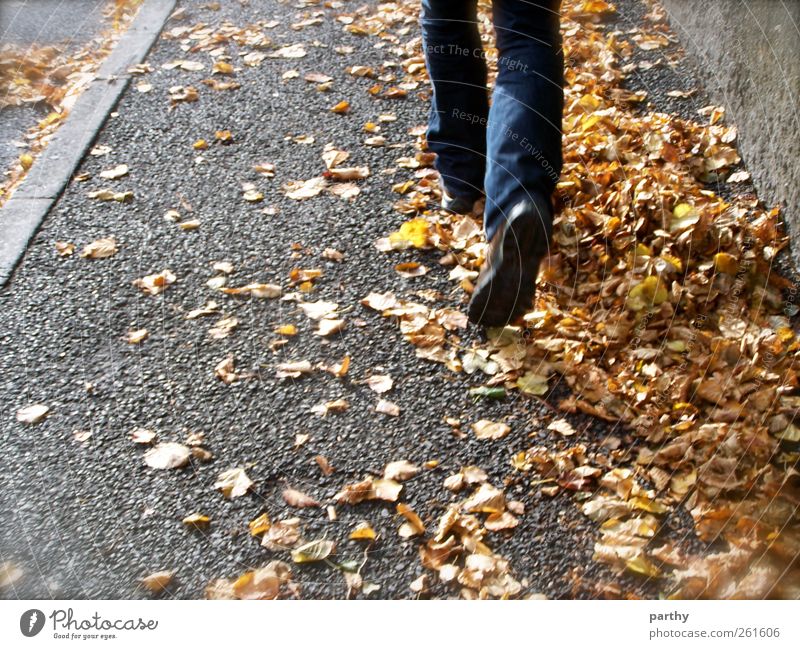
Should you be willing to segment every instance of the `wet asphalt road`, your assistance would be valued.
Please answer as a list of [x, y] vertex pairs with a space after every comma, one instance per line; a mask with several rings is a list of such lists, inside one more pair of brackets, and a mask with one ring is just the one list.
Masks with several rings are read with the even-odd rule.
[[[216, 13], [202, 0], [180, 2], [190, 12], [186, 23], [230, 21], [239, 26], [258, 19], [280, 21], [268, 34], [277, 44], [307, 43], [306, 59], [270, 61], [238, 72], [239, 91], [215, 93], [199, 83], [208, 73], [161, 69], [162, 64], [179, 58], [210, 59], [183, 53], [174, 41], [160, 40], [151, 54], [150, 94], [129, 89], [96, 141], [113, 152], [84, 160], [80, 170], [94, 175], [88, 182], [72, 184], [52, 211], [0, 301], [0, 559], [20, 565], [25, 575], [4, 598], [143, 598], [137, 579], [160, 569], [177, 573], [164, 597], [197, 598], [211, 579], [234, 576], [277, 557], [248, 535], [247, 522], [266, 510], [272, 520], [299, 514], [308, 540], [325, 536], [339, 541], [339, 559], [362, 559], [362, 549], [346, 537], [357, 521], [368, 520], [381, 535], [361, 574], [382, 588], [371, 597], [408, 598], [410, 582], [422, 573], [414, 541], [399, 540], [393, 505], [337, 506], [339, 520], [330, 522], [323, 511], [290, 509], [280, 497], [287, 485], [323, 500], [392, 460], [440, 461], [439, 467], [406, 483], [403, 498], [432, 526], [454, 498], [441, 482], [462, 465], [479, 464], [497, 486], [512, 475], [511, 454], [539, 442], [559, 444], [545, 428], [553, 413], [541, 403], [521, 398], [473, 403], [466, 392], [480, 380], [416, 358], [393, 323], [358, 305], [367, 292], [392, 290], [404, 298], [421, 289], [438, 289], [444, 296], [435, 306], [452, 305], [451, 283], [433, 253], [426, 261], [432, 272], [416, 280], [399, 278], [392, 265], [420, 256], [378, 253], [372, 241], [397, 228], [403, 218], [392, 209], [391, 183], [410, 177], [406, 170], [384, 175], [399, 156], [414, 153], [409, 128], [425, 123], [427, 105], [416, 98], [392, 102], [367, 95], [368, 82], [343, 73], [350, 64], [376, 65], [390, 56], [373, 47], [375, 41], [345, 33], [328, 11], [323, 24], [292, 32], [297, 10], [276, 2], [227, 3]], [[596, 532], [568, 495], [546, 498], [523, 483], [510, 482], [506, 494], [527, 504], [520, 526], [511, 533], [490, 534], [489, 544], [507, 559], [529, 592], [555, 597], [580, 596], [570, 572], [577, 567], [588, 581], [612, 579], [610, 572], [590, 560]], [[349, 307], [347, 328], [327, 341], [313, 335], [314, 325], [289, 302], [227, 298], [205, 286], [215, 261], [230, 261], [236, 270], [229, 283], [270, 282], [286, 286], [292, 268], [323, 268], [315, 297]], [[369, 165], [372, 172], [353, 204], [326, 194], [301, 203], [284, 198], [281, 186], [289, 180], [311, 178], [323, 170], [320, 152], [328, 141], [351, 153], [351, 163]], [[215, 460], [172, 471], [149, 470], [127, 433], [136, 426], [154, 429], [162, 441], [182, 441], [189, 432], [203, 432]], [[275, 364], [284, 360], [336, 361], [351, 354], [351, 370], [344, 380], [321, 372], [295, 381], [274, 379]], [[297, 569], [303, 597], [345, 597], [343, 576], [325, 565]], [[118, 238], [120, 253], [105, 261], [57, 257], [52, 246], [60, 239], [82, 245], [108, 234]], [[452, 436], [444, 416], [461, 418], [465, 425], [482, 418], [507, 421], [513, 430], [504, 440], [488, 442]], [[206, 333], [217, 317], [186, 320], [184, 314], [213, 298], [241, 324], [228, 339], [211, 340]], [[241, 464], [256, 483], [253, 493], [228, 502], [212, 486], [219, 472]], [[377, 396], [360, 382], [372, 373], [389, 373], [396, 382], [387, 397], [402, 408], [399, 418], [374, 413]], [[386, 111], [398, 116], [382, 133], [399, 148], [365, 148], [362, 126]], [[179, 280], [159, 297], [144, 296], [131, 281], [169, 267]], [[213, 367], [231, 351], [239, 368], [256, 376], [227, 387], [214, 376]], [[201, 90], [200, 102], [168, 111], [167, 87], [193, 84]], [[569, 418], [584, 440], [596, 445], [613, 430], [579, 414]], [[41, 401], [53, 411], [43, 423], [25, 427], [13, 418], [17, 408]], [[199, 165], [191, 143], [224, 128], [234, 133], [233, 145], [212, 144]], [[109, 186], [135, 192], [133, 204], [91, 201], [86, 192]], [[308, 412], [314, 404], [341, 397], [350, 401], [350, 410], [321, 419]], [[269, 348], [277, 324], [296, 324], [300, 333], [275, 355]], [[202, 223], [198, 230], [185, 233], [162, 217], [172, 207]], [[312, 70], [335, 77], [332, 91], [322, 94], [301, 77]], [[206, 533], [188, 530], [180, 519], [197, 510], [213, 519]], [[266, 195], [263, 205], [243, 202], [241, 182], [253, 182]], [[97, 173], [122, 162], [130, 165], [129, 177], [104, 182]], [[121, 340], [129, 329], [148, 328], [151, 337], [136, 347]], [[277, 177], [268, 181], [252, 171], [253, 163], [274, 162]], [[335, 115], [326, 109], [343, 98], [352, 102], [349, 115]], [[325, 455], [337, 472], [324, 477], [312, 458]], [[335, 248], [346, 255], [341, 265], [321, 258], [324, 248]], [[624, 582], [625, 587], [653, 596], [658, 586]], [[622, 25], [638, 0], [618, 3]], [[285, 137], [312, 134], [316, 142], [305, 146]], [[89, 442], [74, 441], [74, 430], [91, 430]], [[310, 442], [295, 450], [295, 435], [310, 434]], [[335, 45], [353, 45], [353, 54], [333, 54]], [[281, 74], [296, 67], [301, 78], [282, 81]], [[261, 211], [266, 204], [278, 208], [274, 216]], [[556, 384], [552, 402], [565, 392]]]

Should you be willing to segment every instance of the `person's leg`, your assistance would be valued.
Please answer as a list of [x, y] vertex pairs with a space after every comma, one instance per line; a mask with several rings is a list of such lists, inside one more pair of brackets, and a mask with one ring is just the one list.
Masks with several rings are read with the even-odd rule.
[[[498, 53], [498, 73], [492, 98], [488, 130], [488, 157], [485, 183], [487, 198], [485, 213], [486, 238], [490, 240], [508, 213], [519, 202], [537, 197], [551, 197], [561, 170], [562, 160], [561, 124], [563, 104], [563, 57], [559, 27], [560, 0], [493, 0], [493, 11]], [[547, 221], [544, 225], [548, 235], [553, 225]]]
[[563, 58], [559, 28], [559, 0], [493, 0], [493, 10], [498, 52], [498, 73], [492, 98], [487, 136], [486, 205], [484, 215], [484, 227], [489, 246], [470, 302], [468, 314], [471, 321], [489, 326], [501, 326], [513, 321], [530, 307], [535, 293], [535, 283], [541, 261], [547, 254], [552, 226], [552, 196], [561, 170], [561, 116], [563, 105]]
[[487, 73], [477, 23], [477, 0], [423, 0], [421, 21], [425, 58], [433, 90], [427, 137], [429, 149], [437, 154], [436, 167], [441, 176], [444, 187], [451, 196], [474, 200], [482, 194], [485, 170], [486, 136], [488, 105], [486, 82]]

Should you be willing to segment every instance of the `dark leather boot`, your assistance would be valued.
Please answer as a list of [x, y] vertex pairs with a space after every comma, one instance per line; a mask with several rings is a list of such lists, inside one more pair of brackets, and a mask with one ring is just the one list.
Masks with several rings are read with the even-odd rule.
[[454, 196], [449, 194], [441, 180], [439, 183], [441, 191], [441, 205], [442, 209], [458, 214], [465, 215], [471, 214], [477, 201], [481, 197], [477, 195], [473, 197], [463, 196]]
[[552, 225], [552, 208], [550, 200], [545, 198], [524, 201], [514, 206], [489, 243], [485, 258], [468, 309], [468, 316], [471, 322], [487, 326], [504, 326], [513, 322], [531, 307], [535, 291], [535, 283], [541, 261], [548, 253], [549, 235]]

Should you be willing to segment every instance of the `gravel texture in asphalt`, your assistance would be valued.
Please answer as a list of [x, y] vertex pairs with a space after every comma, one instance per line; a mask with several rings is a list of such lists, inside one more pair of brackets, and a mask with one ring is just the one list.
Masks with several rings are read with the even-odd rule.
[[[265, 511], [273, 521], [300, 515], [307, 540], [325, 536], [338, 542], [337, 558], [364, 560], [363, 546], [346, 538], [358, 521], [368, 520], [379, 534], [361, 574], [381, 588], [370, 597], [408, 598], [410, 582], [423, 573], [414, 541], [400, 540], [394, 505], [368, 503], [337, 507], [338, 520], [329, 521], [324, 509], [288, 508], [280, 494], [288, 485], [323, 501], [367, 473], [380, 474], [387, 461], [441, 462], [405, 483], [403, 498], [432, 526], [453, 498], [441, 481], [464, 465], [478, 465], [527, 509], [515, 531], [489, 535], [491, 548], [508, 559], [527, 592], [562, 598], [587, 595], [574, 579], [621, 582], [623, 589], [653, 597], [655, 585], [618, 578], [591, 559], [597, 530], [566, 493], [549, 499], [514, 477], [510, 455], [535, 443], [561, 444], [543, 424], [552, 413], [545, 403], [520, 397], [474, 402], [467, 393], [474, 380], [417, 358], [394, 324], [358, 304], [370, 292], [392, 290], [403, 297], [425, 288], [442, 292], [435, 306], [456, 306], [446, 270], [431, 253], [426, 277], [403, 279], [392, 268], [405, 257], [379, 254], [372, 242], [400, 226], [390, 185], [407, 177], [403, 170], [387, 175], [400, 155], [413, 155], [411, 128], [424, 124], [428, 105], [413, 97], [403, 101], [376, 100], [367, 93], [365, 81], [343, 73], [348, 65], [377, 65], [390, 56], [369, 39], [349, 34], [324, 10], [322, 24], [292, 30], [302, 11], [279, 2], [227, 2], [214, 12], [205, 0], [181, 1], [186, 17], [166, 26], [276, 21], [268, 36], [277, 44], [306, 43], [307, 57], [296, 60], [272, 59], [237, 72], [238, 90], [215, 92], [200, 83], [209, 73], [161, 69], [164, 63], [191, 57], [210, 65], [207, 55], [187, 55], [174, 40], [160, 40], [149, 57], [151, 92], [141, 93], [132, 84], [96, 141], [111, 153], [87, 157], [79, 171], [93, 177], [72, 184], [51, 212], [0, 300], [0, 441], [0, 557], [23, 569], [8, 598], [127, 598], [148, 596], [137, 580], [160, 569], [176, 571], [165, 597], [197, 598], [213, 578], [232, 577], [283, 555], [269, 552], [248, 534], [248, 522]], [[321, 268], [323, 272], [311, 297], [338, 302], [349, 326], [327, 339], [314, 335], [314, 324], [290, 302], [226, 297], [206, 286], [220, 260], [234, 265], [229, 285], [263, 282], [286, 286], [293, 268]], [[322, 173], [321, 149], [328, 142], [351, 153], [350, 163], [369, 166], [371, 174], [352, 203], [325, 193], [302, 203], [284, 197], [283, 184]], [[189, 433], [202, 432], [214, 459], [167, 472], [150, 469], [128, 434], [135, 426], [153, 429], [161, 441], [182, 441]], [[343, 598], [348, 591], [340, 572], [324, 563], [295, 570], [304, 597]], [[353, 361], [344, 380], [321, 371], [299, 379], [275, 379], [275, 365], [286, 360], [336, 363], [348, 354]], [[465, 426], [483, 418], [509, 423], [513, 432], [499, 442], [455, 437], [444, 417], [460, 418]], [[228, 501], [212, 486], [222, 470], [243, 465], [256, 485], [248, 495]], [[229, 337], [215, 341], [207, 331], [221, 316], [187, 320], [185, 314], [211, 300], [240, 323]], [[384, 396], [402, 408], [399, 418], [375, 413], [378, 396], [362, 382], [372, 374], [391, 374], [395, 387]], [[144, 295], [131, 281], [169, 267], [178, 280], [158, 297]], [[599, 443], [612, 429], [585, 415], [569, 415], [580, 441]], [[93, 239], [114, 235], [120, 251], [108, 260], [81, 259], [77, 252]], [[362, 125], [390, 112], [398, 119], [381, 125], [391, 148], [366, 148]], [[32, 403], [46, 403], [52, 412], [41, 424], [26, 426], [14, 420], [17, 409]], [[215, 365], [232, 352], [238, 371], [253, 375], [226, 387], [214, 374]], [[625, 0], [611, 29], [634, 27], [642, 18], [638, 0]], [[168, 87], [196, 85], [201, 99], [169, 110]], [[109, 187], [135, 194], [131, 204], [91, 200], [86, 192]], [[310, 412], [312, 406], [339, 397], [350, 402], [349, 410], [322, 418]], [[640, 75], [656, 106], [672, 81]], [[335, 78], [330, 92], [321, 92], [301, 77], [312, 70]], [[274, 353], [275, 327], [296, 324], [299, 333]], [[191, 530], [180, 521], [194, 511], [212, 518], [207, 531]], [[170, 208], [201, 225], [185, 232], [163, 217]], [[260, 204], [243, 201], [241, 184], [253, 182], [266, 198]], [[130, 174], [117, 180], [102, 180], [98, 172], [124, 162]], [[56, 240], [76, 243], [76, 255], [61, 258], [54, 250]], [[139, 346], [124, 341], [127, 331], [143, 328], [151, 333]], [[275, 179], [262, 178], [252, 165], [274, 162]], [[328, 108], [344, 98], [352, 104], [348, 115], [333, 114]], [[324, 455], [337, 471], [324, 476], [313, 458]], [[322, 258], [327, 247], [344, 253], [341, 263]], [[231, 130], [232, 144], [214, 142], [217, 130]], [[686, 535], [689, 523], [678, 516], [668, 524]], [[202, 153], [192, 144], [203, 137], [211, 146]], [[91, 431], [88, 441], [77, 442], [73, 431]], [[314, 135], [311, 145], [294, 142], [297, 135]], [[333, 52], [341, 44], [354, 47], [350, 55]], [[436, 584], [433, 596], [454, 595]], [[310, 438], [296, 449], [297, 434]], [[295, 68], [300, 78], [281, 78]], [[566, 389], [556, 385], [552, 402]]]

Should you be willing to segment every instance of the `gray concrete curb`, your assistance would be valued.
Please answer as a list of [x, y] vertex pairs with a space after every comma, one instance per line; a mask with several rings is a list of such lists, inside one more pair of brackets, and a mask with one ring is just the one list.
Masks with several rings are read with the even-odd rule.
[[129, 67], [144, 60], [174, 8], [177, 0], [144, 0], [134, 20], [99, 69], [95, 79], [78, 99], [69, 115], [28, 173], [23, 182], [0, 210], [0, 287], [5, 286], [25, 252], [28, 244], [51, 208], [59, 197], [130, 81]]

